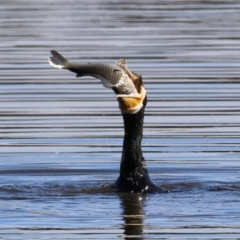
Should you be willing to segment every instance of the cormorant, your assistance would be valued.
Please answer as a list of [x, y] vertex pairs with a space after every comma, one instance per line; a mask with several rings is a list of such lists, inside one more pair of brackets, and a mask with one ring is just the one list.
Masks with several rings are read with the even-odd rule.
[[48, 60], [50, 64], [57, 68], [66, 69], [75, 73], [77, 77], [86, 76], [92, 76], [101, 80], [103, 85], [108, 88], [112, 88], [116, 95], [123, 118], [125, 134], [124, 135], [122, 155], [120, 169], [120, 175], [114, 185], [117, 191], [124, 192], [163, 192], [162, 188], [158, 186], [150, 179], [144, 158], [142, 152], [141, 145], [143, 128], [144, 112], [147, 101], [147, 97], [145, 89], [143, 85], [141, 76], [129, 70], [125, 59], [120, 59], [113, 65], [97, 63], [91, 64], [81, 64], [71, 63], [56, 51], [51, 51], [52, 56]]

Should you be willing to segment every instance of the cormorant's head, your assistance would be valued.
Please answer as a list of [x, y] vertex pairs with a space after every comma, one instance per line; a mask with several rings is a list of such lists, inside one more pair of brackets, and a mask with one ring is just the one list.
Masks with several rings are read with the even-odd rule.
[[133, 79], [132, 80], [139, 94], [139, 97], [130, 97], [132, 96], [127, 97], [123, 97], [117, 98], [117, 99], [119, 103], [119, 107], [122, 113], [125, 114], [134, 114], [138, 112], [142, 109], [143, 106], [144, 108], [147, 102], [147, 98], [146, 91], [142, 84], [142, 78], [140, 75], [134, 74], [135, 78]]

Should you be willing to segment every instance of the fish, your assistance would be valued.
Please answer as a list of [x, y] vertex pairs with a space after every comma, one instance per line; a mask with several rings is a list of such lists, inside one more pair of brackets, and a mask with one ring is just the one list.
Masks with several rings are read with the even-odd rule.
[[127, 63], [125, 59], [119, 59], [115, 64], [93, 63], [83, 64], [73, 63], [69, 61], [56, 51], [52, 49], [51, 54], [53, 55], [49, 57], [48, 62], [56, 68], [62, 69], [66, 69], [77, 74], [76, 77], [91, 76], [95, 78], [100, 79], [102, 83], [105, 88], [113, 88], [117, 91], [116, 98], [140, 98], [141, 94], [137, 90], [136, 86], [131, 78], [130, 72], [127, 67]]

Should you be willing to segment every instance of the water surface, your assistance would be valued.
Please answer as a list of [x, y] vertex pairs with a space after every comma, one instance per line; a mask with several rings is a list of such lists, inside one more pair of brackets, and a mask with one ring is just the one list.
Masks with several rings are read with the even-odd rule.
[[[145, 239], [161, 238], [168, 239], [218, 239], [223, 238], [234, 239], [240, 236], [239, 198], [240, 192], [240, 141], [240, 87], [239, 82], [240, 68], [240, 4], [236, 1], [137, 1], [133, 3], [126, 1], [49, 1], [11, 0], [1, 4], [0, 28], [1, 32], [0, 91], [0, 239], [122, 239], [126, 238]], [[122, 147], [123, 125], [117, 102], [112, 91], [103, 88], [98, 80], [90, 78], [77, 78], [70, 72], [54, 69], [46, 62], [52, 48], [57, 50], [70, 59], [79, 62], [99, 62], [114, 63], [119, 57], [127, 58], [130, 69], [142, 75], [148, 95], [148, 104], [146, 108], [143, 149], [151, 177], [157, 184], [169, 191], [165, 194], [122, 194], [114, 192], [111, 187], [118, 176]]]

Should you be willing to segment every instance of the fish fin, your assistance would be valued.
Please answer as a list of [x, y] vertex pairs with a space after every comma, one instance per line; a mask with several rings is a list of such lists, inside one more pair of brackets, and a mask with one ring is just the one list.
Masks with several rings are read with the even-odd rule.
[[51, 51], [52, 56], [50, 57], [49, 57], [48, 61], [50, 64], [51, 65], [57, 68], [62, 69], [67, 69], [68, 67], [68, 63], [69, 63], [67, 59], [66, 59], [60, 54], [56, 51], [54, 50]]
[[126, 66], [127, 66], [127, 62], [126, 59], [122, 58], [116, 61], [116, 65], [121, 68], [121, 66], [125, 65]]
[[76, 77], [83, 77], [85, 75], [81, 74], [76, 74]]
[[102, 85], [106, 88], [112, 88], [113, 86], [111, 83], [104, 78], [99, 76], [100, 81], [101, 79]]

